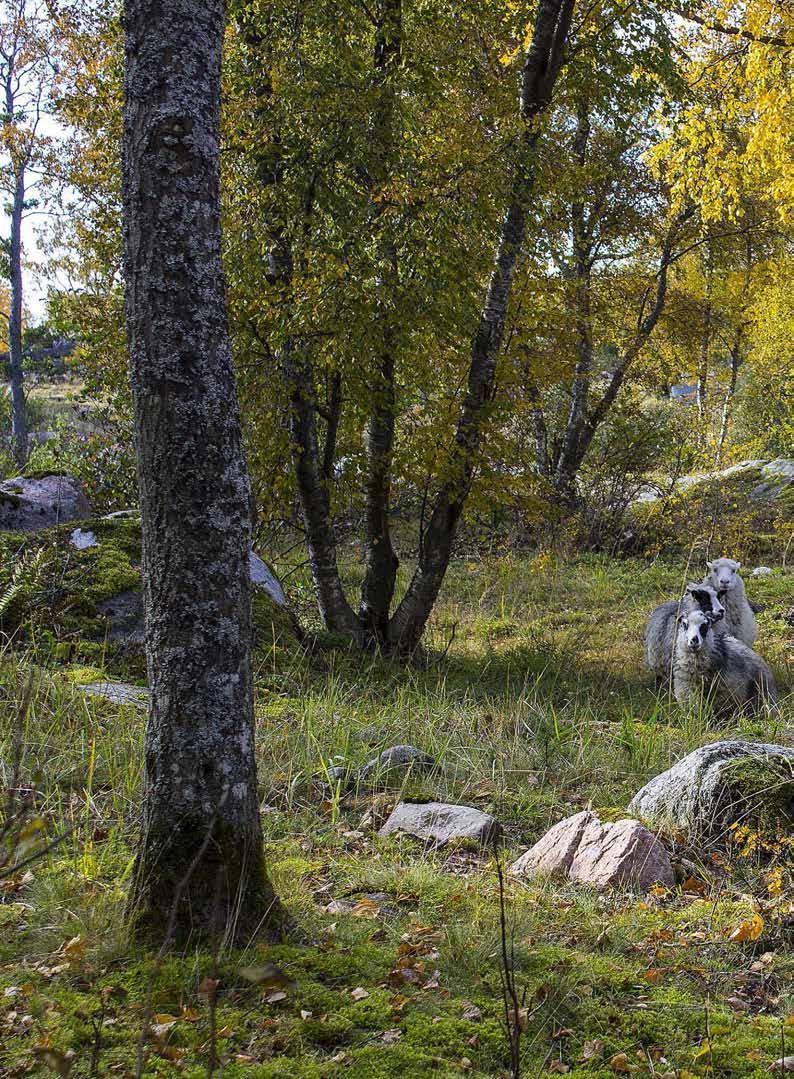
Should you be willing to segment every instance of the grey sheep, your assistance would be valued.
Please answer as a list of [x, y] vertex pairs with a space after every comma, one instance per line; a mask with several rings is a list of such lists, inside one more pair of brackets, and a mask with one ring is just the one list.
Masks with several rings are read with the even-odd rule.
[[704, 584], [708, 584], [720, 594], [725, 609], [724, 622], [724, 631], [751, 647], [757, 638], [757, 626], [753, 611], [746, 597], [745, 586], [739, 572], [742, 563], [728, 558], [721, 558], [707, 563], [707, 573], [704, 579]]
[[714, 616], [705, 611], [696, 610], [680, 616], [680, 631], [677, 636], [673, 662], [673, 692], [679, 703], [711, 697], [716, 712], [730, 712], [739, 710], [752, 715], [765, 706], [775, 705], [777, 698], [776, 687], [771, 670], [762, 658], [745, 644], [728, 633], [714, 633]]
[[724, 611], [720, 595], [711, 585], [696, 583], [689, 583], [681, 600], [667, 601], [654, 609], [649, 617], [645, 632], [644, 643], [645, 663], [661, 683], [669, 678], [678, 624], [678, 615], [696, 610], [702, 610], [713, 614], [716, 621], [723, 617]]

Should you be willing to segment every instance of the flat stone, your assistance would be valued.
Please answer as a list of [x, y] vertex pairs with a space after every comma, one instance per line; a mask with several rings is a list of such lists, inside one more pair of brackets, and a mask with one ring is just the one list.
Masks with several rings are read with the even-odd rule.
[[256, 587], [263, 588], [277, 605], [282, 607], [286, 607], [286, 598], [281, 585], [266, 563], [252, 550], [249, 554], [249, 562], [251, 582]]
[[537, 875], [550, 875], [567, 877], [579, 846], [587, 829], [592, 826], [602, 828], [598, 817], [590, 811], [583, 811], [560, 821], [547, 831], [544, 836], [510, 866], [510, 873], [516, 876], [529, 877]]
[[591, 824], [587, 827], [570, 866], [569, 877], [572, 882], [597, 888], [624, 887], [640, 892], [647, 892], [656, 884], [671, 886], [675, 878], [669, 854], [656, 836], [636, 820], [625, 819], [618, 822], [595, 826]]
[[362, 766], [358, 774], [359, 780], [382, 778], [395, 771], [408, 771], [412, 770], [424, 772], [432, 771], [438, 764], [433, 757], [421, 750], [409, 744], [402, 744], [388, 748]]
[[146, 688], [125, 683], [98, 682], [76, 686], [77, 690], [85, 695], [103, 697], [115, 704], [124, 705], [133, 705], [137, 708], [144, 709], [148, 708], [149, 692]]
[[769, 811], [778, 808], [781, 815], [794, 819], [794, 747], [752, 742], [736, 739], [716, 742], [694, 751], [651, 780], [634, 797], [627, 808], [652, 828], [684, 832], [690, 840], [708, 837], [718, 839], [733, 821], [751, 816], [762, 807]]
[[767, 576], [773, 573], [772, 568], [764, 565], [756, 566], [752, 571], [752, 577], [758, 577]]
[[96, 535], [90, 530], [83, 530], [77, 527], [70, 535], [70, 544], [75, 548], [80, 550], [98, 546], [98, 541]]
[[0, 530], [31, 532], [87, 517], [89, 513], [89, 504], [73, 477], [66, 475], [51, 475], [36, 479], [17, 477], [0, 482]]
[[485, 845], [491, 844], [501, 836], [503, 828], [495, 818], [473, 807], [438, 802], [420, 803], [401, 802], [395, 807], [390, 816], [378, 833], [383, 836], [400, 831], [420, 839], [432, 840], [439, 845], [454, 839], [470, 839]]

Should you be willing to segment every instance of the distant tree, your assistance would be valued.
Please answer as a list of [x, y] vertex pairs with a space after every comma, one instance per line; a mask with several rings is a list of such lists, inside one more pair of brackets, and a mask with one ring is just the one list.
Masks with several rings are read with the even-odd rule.
[[159, 928], [173, 915], [178, 932], [206, 934], [221, 926], [228, 940], [248, 940], [253, 932], [276, 927], [281, 913], [264, 866], [254, 746], [249, 555], [251, 532], [251, 507], [229, 343], [222, 267], [219, 198], [219, 121], [221, 52], [224, 29], [224, 0], [196, 4], [191, 0], [127, 0], [125, 7], [125, 85], [123, 178], [126, 303], [143, 532], [143, 567], [147, 651], [151, 700], [146, 736], [143, 826], [132, 900], [134, 914]]
[[22, 362], [23, 282], [22, 265], [22, 224], [25, 213], [35, 205], [30, 194], [39, 179], [30, 180], [30, 173], [40, 161], [42, 146], [40, 125], [52, 84], [53, 70], [51, 37], [44, 4], [33, 0], [0, 0], [0, 93], [2, 97], [2, 128], [0, 132], [0, 152], [5, 159], [2, 187], [9, 196], [10, 234], [7, 250], [3, 252], [10, 284], [8, 323], [14, 452], [20, 467], [27, 458], [27, 430]]

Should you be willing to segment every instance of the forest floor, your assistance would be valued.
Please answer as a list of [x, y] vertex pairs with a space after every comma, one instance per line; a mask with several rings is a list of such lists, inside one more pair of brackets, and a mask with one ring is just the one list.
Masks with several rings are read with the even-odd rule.
[[[75, 692], [85, 674], [48, 654], [4, 652], [0, 666], [0, 763], [9, 761], [19, 716], [24, 754], [17, 784], [33, 791], [37, 824], [53, 834], [69, 829], [49, 855], [0, 882], [0, 1074], [121, 1075], [150, 1075], [286, 1077], [507, 1076], [509, 1063], [500, 972], [500, 901], [495, 852], [465, 845], [430, 851], [409, 837], [379, 837], [376, 831], [400, 797], [471, 804], [496, 815], [507, 835], [498, 857], [505, 866], [559, 819], [590, 805], [605, 819], [618, 818], [641, 785], [692, 748], [734, 734], [791, 744], [794, 739], [790, 622], [794, 573], [781, 571], [748, 584], [749, 597], [763, 605], [758, 646], [776, 672], [783, 700], [778, 714], [719, 724], [705, 711], [683, 709], [653, 691], [641, 661], [641, 637], [648, 610], [687, 580], [683, 566], [543, 556], [455, 564], [430, 630], [428, 666], [407, 668], [330, 647], [307, 654], [284, 640], [258, 646], [256, 698], [259, 775], [269, 871], [301, 934], [291, 943], [235, 951], [188, 948], [159, 961], [130, 940], [122, 919], [137, 826], [143, 712]], [[681, 884], [640, 897], [620, 892], [601, 894], [564, 884], [505, 880], [505, 909], [518, 986], [524, 1000], [521, 1075], [760, 1077], [794, 1048], [794, 942], [790, 838], [762, 849], [753, 836], [739, 836], [716, 860], [690, 851], [699, 869]], [[408, 742], [435, 756], [437, 773], [347, 794], [324, 783], [328, 762], [360, 764], [390, 745]], [[285, 975], [254, 984], [265, 961], [274, 963]], [[761, 921], [761, 934], [751, 941], [741, 927]]]

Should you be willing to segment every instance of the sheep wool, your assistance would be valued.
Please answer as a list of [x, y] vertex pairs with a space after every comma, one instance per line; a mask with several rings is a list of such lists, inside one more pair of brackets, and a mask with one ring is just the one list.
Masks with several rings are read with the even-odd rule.
[[649, 616], [644, 639], [644, 653], [646, 666], [653, 672], [658, 680], [663, 681], [669, 679], [679, 615], [699, 609], [713, 614], [717, 620], [723, 615], [724, 609], [717, 592], [708, 584], [689, 583], [681, 600], [668, 601], [656, 607]]
[[776, 703], [777, 697], [775, 682], [771, 670], [759, 655], [738, 639], [726, 633], [716, 634], [713, 628], [713, 616], [698, 610], [681, 616], [680, 627], [675, 646], [673, 664], [673, 689], [676, 699], [681, 703], [710, 697], [717, 712], [725, 713], [736, 711], [753, 714]]
[[746, 596], [744, 582], [739, 573], [741, 563], [729, 558], [721, 558], [707, 563], [707, 573], [704, 579], [704, 584], [708, 584], [720, 594], [725, 609], [724, 624], [725, 632], [751, 647], [757, 638], [757, 626], [755, 617]]

